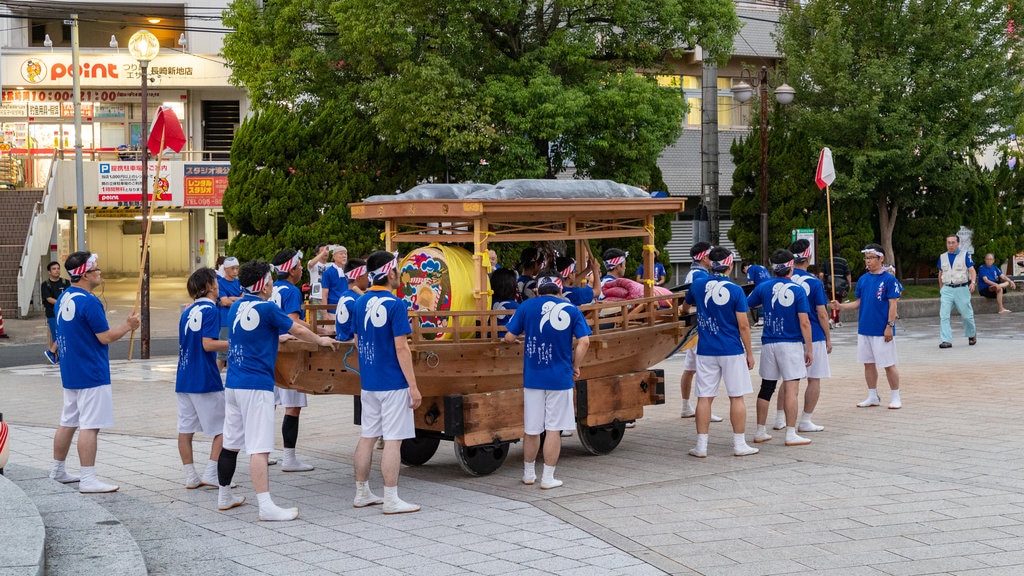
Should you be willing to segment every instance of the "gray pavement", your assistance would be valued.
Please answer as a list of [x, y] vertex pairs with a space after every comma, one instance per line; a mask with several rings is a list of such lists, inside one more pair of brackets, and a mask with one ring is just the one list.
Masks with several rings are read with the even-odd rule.
[[[142, 553], [149, 572], [163, 574], [623, 574], [1024, 574], [1024, 451], [1019, 440], [1024, 428], [1012, 391], [1021, 381], [1022, 315], [978, 315], [979, 344], [970, 348], [960, 333], [951, 350], [938, 350], [937, 319], [902, 320], [898, 335], [904, 409], [886, 411], [887, 387], [881, 383], [883, 408], [855, 409], [865, 394], [861, 366], [855, 363], [855, 327], [851, 323], [836, 331], [831, 380], [826, 381], [814, 421], [827, 427], [806, 447], [785, 447], [778, 436], [753, 457], [732, 458], [729, 422], [713, 425], [708, 459], [698, 460], [685, 455], [694, 442], [693, 421], [678, 418], [680, 358], [665, 360], [668, 403], [650, 408], [617, 449], [607, 456], [589, 456], [574, 438], [567, 438], [558, 471], [566, 486], [548, 491], [520, 485], [521, 446], [513, 447], [506, 465], [488, 477], [465, 476], [446, 442], [426, 466], [402, 469], [401, 496], [425, 507], [421, 513], [387, 518], [374, 509], [353, 509], [352, 451], [357, 439], [350, 397], [313, 397], [301, 420], [299, 454], [317, 467], [314, 472], [290, 474], [271, 468], [271, 490], [279, 504], [300, 506], [300, 520], [287, 523], [258, 523], [244, 458], [239, 460], [238, 491], [251, 501], [229, 512], [216, 511], [214, 490], [184, 490], [175, 443], [173, 386], [174, 358], [113, 362], [116, 426], [100, 435], [98, 473], [123, 487], [118, 494], [86, 496], [123, 522]], [[16, 481], [48, 469], [53, 429], [61, 407], [58, 369], [40, 365], [0, 369], [0, 411], [12, 426], [12, 476]], [[753, 398], [748, 398], [748, 438], [753, 432]], [[715, 401], [716, 411], [726, 413], [724, 396]], [[380, 473], [375, 470], [371, 485], [380, 489]], [[69, 468], [77, 471], [77, 456], [70, 455]], [[199, 441], [197, 460], [208, 447]]]

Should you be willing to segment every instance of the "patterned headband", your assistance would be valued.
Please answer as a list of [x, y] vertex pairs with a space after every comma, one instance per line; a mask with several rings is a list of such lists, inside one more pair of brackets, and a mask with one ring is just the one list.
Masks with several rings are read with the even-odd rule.
[[299, 265], [300, 262], [303, 255], [301, 251], [298, 251], [291, 259], [281, 264], [274, 267], [277, 272], [281, 274], [288, 274], [290, 270]]
[[242, 289], [251, 294], [258, 295], [264, 289], [266, 285], [274, 283], [273, 282], [272, 274], [268, 272], [266, 275], [251, 286], [244, 286]]
[[69, 272], [69, 276], [77, 276], [79, 277], [96, 267], [96, 263], [99, 255], [94, 253], [90, 255], [86, 262], [83, 263]]
[[811, 249], [809, 245], [806, 250], [800, 253], [794, 255], [794, 259], [798, 262], [803, 262], [809, 260], [811, 253]]
[[614, 257], [604, 261], [606, 269], [612, 269], [621, 264], [624, 264], [630, 252], [625, 252], [623, 256]]
[[710, 253], [714, 248], [713, 245], [704, 251], [700, 252], [693, 257], [695, 261], [701, 261], [708, 257]]
[[537, 285], [538, 289], [542, 286], [549, 284], [553, 284], [557, 285], [560, 290], [563, 286], [562, 280], [560, 277], [552, 276], [545, 276], [537, 279]]
[[712, 261], [711, 265], [712, 271], [723, 271], [727, 269], [733, 262], [734, 258], [731, 252], [725, 258], [720, 261]]
[[356, 267], [346, 273], [346, 276], [349, 281], [354, 281], [363, 275], [367, 274], [367, 265], [362, 265], [357, 267]]
[[773, 263], [773, 270], [776, 275], [783, 275], [788, 273], [793, 267], [794, 261], [790, 259], [790, 261], [783, 263]]
[[371, 284], [374, 284], [379, 279], [388, 275], [390, 271], [396, 268], [398, 261], [398, 253], [396, 252], [392, 254], [393, 258], [379, 268], [375, 270], [368, 272], [368, 278]]
[[559, 272], [562, 278], [568, 278], [576, 269], [576, 264], [574, 260], [571, 264]]

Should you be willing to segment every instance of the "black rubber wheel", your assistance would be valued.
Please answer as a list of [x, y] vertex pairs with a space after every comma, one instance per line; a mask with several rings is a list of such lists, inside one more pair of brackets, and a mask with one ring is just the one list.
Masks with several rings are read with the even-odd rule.
[[510, 443], [504, 443], [473, 446], [464, 446], [455, 441], [454, 445], [456, 457], [461, 467], [468, 473], [475, 476], [481, 476], [490, 474], [500, 468], [508, 455]]
[[401, 454], [401, 463], [413, 466], [421, 466], [430, 460], [438, 448], [440, 442], [440, 438], [421, 437], [418, 433], [415, 438], [410, 438], [403, 440], [400, 448]]
[[625, 422], [615, 422], [606, 425], [590, 427], [581, 424], [577, 424], [577, 432], [581, 443], [586, 450], [592, 454], [599, 455], [607, 454], [613, 451], [621, 441], [625, 430]]

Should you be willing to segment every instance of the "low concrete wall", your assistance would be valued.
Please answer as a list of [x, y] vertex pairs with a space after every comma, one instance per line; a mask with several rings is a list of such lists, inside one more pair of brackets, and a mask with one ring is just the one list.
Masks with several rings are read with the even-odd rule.
[[[938, 317], [940, 303], [938, 297], [930, 299], [901, 299], [898, 309], [900, 318]], [[975, 314], [996, 314], [998, 310], [995, 299], [989, 299], [975, 294], [971, 300], [972, 306]], [[1015, 313], [1024, 314], [1024, 291], [1017, 290], [1004, 294], [1004, 306]], [[958, 315], [954, 306], [953, 315]]]

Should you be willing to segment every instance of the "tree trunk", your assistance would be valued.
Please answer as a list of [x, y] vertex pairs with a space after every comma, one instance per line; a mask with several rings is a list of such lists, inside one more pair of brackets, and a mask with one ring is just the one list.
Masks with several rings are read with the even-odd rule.
[[885, 260], [886, 263], [895, 263], [895, 255], [892, 242], [892, 236], [898, 213], [898, 202], [891, 200], [887, 195], [881, 194], [878, 200], [878, 208], [880, 228], [880, 242], [886, 255]]

